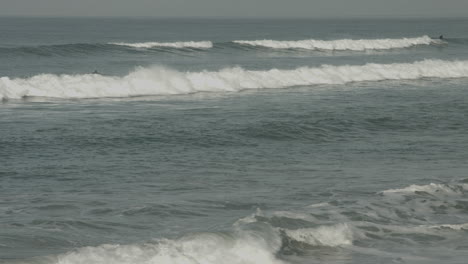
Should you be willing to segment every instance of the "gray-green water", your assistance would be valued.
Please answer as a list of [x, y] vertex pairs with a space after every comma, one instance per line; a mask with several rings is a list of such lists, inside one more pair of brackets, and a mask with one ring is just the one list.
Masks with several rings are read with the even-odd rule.
[[[0, 18], [0, 65], [0, 139], [0, 263], [243, 263], [465, 263], [468, 255], [468, 121], [468, 86], [467, 20], [350, 20], [336, 21], [314, 20], [246, 20], [52, 19]], [[233, 40], [328, 40], [318, 49], [282, 49], [236, 44]], [[428, 43], [395, 48], [378, 47], [374, 39], [386, 39], [386, 45], [401, 42], [403, 38], [417, 38]], [[139, 48], [108, 43], [177, 42], [176, 46]], [[366, 48], [352, 51], [360, 43], [345, 41], [348, 49], [340, 50], [339, 43], [330, 41], [346, 39], [363, 40]], [[187, 41], [211, 41], [211, 47], [187, 47]], [[445, 41], [436, 39], [444, 33]]]

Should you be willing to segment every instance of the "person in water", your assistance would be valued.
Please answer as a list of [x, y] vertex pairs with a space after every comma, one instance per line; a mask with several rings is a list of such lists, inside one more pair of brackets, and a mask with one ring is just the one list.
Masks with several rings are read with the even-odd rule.
[[440, 39], [442, 40], [443, 39], [443, 35], [440, 35], [439, 38]]

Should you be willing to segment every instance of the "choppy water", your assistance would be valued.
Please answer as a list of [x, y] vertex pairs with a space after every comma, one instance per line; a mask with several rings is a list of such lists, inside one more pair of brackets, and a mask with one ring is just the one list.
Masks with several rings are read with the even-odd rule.
[[468, 255], [468, 92], [468, 20], [201, 20], [0, 18], [0, 163], [0, 263], [226, 263], [465, 263]]

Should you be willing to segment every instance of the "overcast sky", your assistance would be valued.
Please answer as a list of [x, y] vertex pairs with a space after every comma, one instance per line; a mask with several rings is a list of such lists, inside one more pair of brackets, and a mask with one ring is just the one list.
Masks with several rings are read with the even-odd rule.
[[139, 16], [162, 17], [312, 17], [376, 17], [380, 16], [391, 17], [468, 17], [468, 0], [0, 0], [0, 16], [13, 16], [17, 15], [26, 16]]

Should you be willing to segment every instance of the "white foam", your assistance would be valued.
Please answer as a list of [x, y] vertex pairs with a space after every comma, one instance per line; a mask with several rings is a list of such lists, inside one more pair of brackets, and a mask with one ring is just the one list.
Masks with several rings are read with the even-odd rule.
[[407, 187], [399, 189], [392, 189], [386, 190], [381, 193], [386, 194], [411, 193], [420, 192], [424, 192], [432, 194], [459, 194], [465, 190], [468, 189], [468, 185], [464, 184], [460, 185], [455, 185], [439, 184], [431, 183], [427, 185], [411, 185]]
[[278, 88], [324, 84], [343, 84], [352, 82], [430, 78], [449, 78], [468, 77], [468, 61], [425, 60], [412, 63], [379, 64], [371, 63], [363, 65], [347, 65], [337, 66], [325, 65], [318, 67], [305, 67], [289, 70], [274, 69], [262, 71], [246, 70], [240, 67], [223, 69], [219, 71], [181, 72], [162, 67], [140, 68], [125, 76], [121, 77], [104, 76], [96, 74], [72, 75], [65, 75], [43, 74], [24, 79], [20, 78], [14, 79], [7, 77], [0, 77], [0, 99], [19, 99], [23, 97], [83, 98], [124, 97], [151, 95], [162, 95], [185, 94], [200, 92], [233, 92], [247, 89]]
[[273, 214], [273, 216], [278, 217], [283, 217], [292, 219], [311, 220], [315, 220], [315, 217], [314, 217], [309, 214], [297, 212], [283, 211], [275, 211]]
[[307, 208], [317, 208], [329, 206], [330, 204], [326, 202], [322, 202], [324, 203], [319, 203], [308, 205]]
[[335, 247], [339, 246], [352, 245], [353, 237], [353, 233], [347, 224], [336, 224], [338, 225], [326, 226], [321, 226], [317, 228], [306, 228], [294, 230], [285, 230], [286, 235], [290, 238], [296, 241], [306, 243], [310, 245], [319, 246], [326, 246]]
[[290, 41], [264, 40], [240, 40], [232, 41], [235, 43], [245, 45], [266, 47], [274, 49], [296, 49], [319, 50], [350, 50], [354, 51], [373, 50], [380, 50], [412, 47], [416, 45], [429, 45], [438, 42], [427, 36], [422, 36], [420, 37], [409, 38], [391, 39], [388, 38], [384, 39], [363, 39], [355, 40], [351, 39], [329, 40], [318, 40], [310, 39], [306, 40]]
[[264, 215], [261, 209], [259, 208], [257, 208], [255, 213], [252, 214], [248, 216], [242, 218], [236, 221], [233, 225], [235, 227], [239, 227], [243, 225], [257, 222], [257, 217], [259, 216], [264, 217]]
[[468, 223], [463, 223], [465, 224], [450, 224], [434, 225], [429, 228], [438, 229], [450, 229], [459, 231], [464, 230], [468, 230]]
[[284, 262], [275, 258], [275, 252], [279, 250], [280, 242], [279, 237], [275, 243], [241, 233], [238, 237], [232, 237], [226, 234], [206, 233], [187, 236], [178, 240], [162, 240], [157, 243], [153, 243], [140, 245], [103, 245], [96, 247], [88, 247], [84, 248], [58, 256], [55, 263], [60, 264], [80, 264], [84, 263], [103, 264], [111, 263], [116, 264], [197, 264], [201, 263], [206, 264], [280, 264]]
[[211, 41], [189, 41], [185, 42], [153, 42], [131, 43], [126, 43], [122, 42], [108, 43], [114, 45], [126, 46], [136, 48], [146, 48], [159, 47], [180, 48], [189, 48], [208, 49], [213, 47], [213, 45]]

